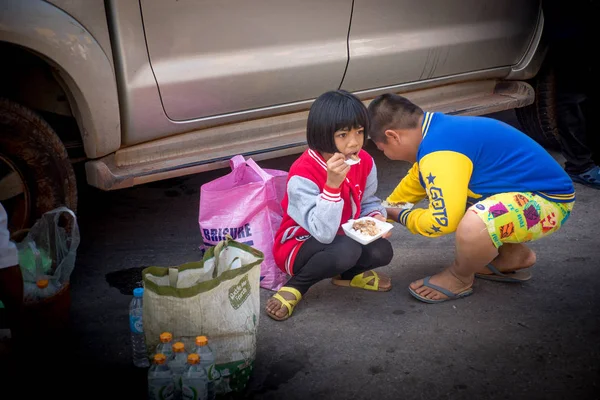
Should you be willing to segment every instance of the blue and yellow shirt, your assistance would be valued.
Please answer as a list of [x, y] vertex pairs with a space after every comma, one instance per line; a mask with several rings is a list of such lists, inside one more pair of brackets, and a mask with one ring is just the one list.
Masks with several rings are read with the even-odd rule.
[[427, 209], [402, 210], [398, 220], [413, 233], [434, 237], [454, 232], [469, 206], [494, 194], [510, 192], [532, 192], [547, 199], [558, 202], [571, 202], [575, 200], [574, 186], [570, 178], [563, 169], [544, 148], [519, 130], [501, 121], [485, 117], [454, 116], [429, 112], [424, 115], [422, 126], [423, 138], [417, 154], [417, 161], [388, 198], [387, 202], [404, 202], [417, 203], [428, 195], [430, 203]]

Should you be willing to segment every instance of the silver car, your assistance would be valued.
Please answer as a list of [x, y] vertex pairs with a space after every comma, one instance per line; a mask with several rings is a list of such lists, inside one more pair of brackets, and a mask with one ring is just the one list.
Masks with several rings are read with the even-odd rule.
[[9, 213], [11, 231], [28, 227], [42, 213], [61, 204], [75, 210], [78, 202], [74, 170], [86, 168], [79, 178], [102, 190], [113, 190], [227, 166], [228, 158], [240, 153], [258, 160], [301, 152], [305, 147], [305, 123], [312, 100], [325, 91], [340, 88], [353, 92], [366, 102], [384, 92], [402, 93], [427, 110], [475, 115], [516, 108], [531, 126], [539, 131], [534, 80], [545, 58], [544, 15], [538, 0], [302, 0], [207, 1], [197, 0], [0, 0], [0, 162], [0, 200]]

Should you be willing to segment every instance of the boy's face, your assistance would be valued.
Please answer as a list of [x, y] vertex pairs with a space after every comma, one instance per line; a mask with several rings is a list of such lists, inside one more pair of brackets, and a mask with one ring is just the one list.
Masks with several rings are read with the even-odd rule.
[[392, 160], [405, 161], [413, 163], [415, 162], [418, 148], [418, 143], [412, 143], [413, 132], [401, 130], [386, 130], [385, 135], [385, 142], [376, 142], [376, 145], [379, 150], [383, 152], [386, 157]]
[[359, 127], [357, 128], [344, 128], [339, 130], [334, 133], [334, 142], [339, 152], [343, 154], [347, 158], [353, 155], [358, 155], [358, 152], [362, 149], [364, 142], [364, 127]]

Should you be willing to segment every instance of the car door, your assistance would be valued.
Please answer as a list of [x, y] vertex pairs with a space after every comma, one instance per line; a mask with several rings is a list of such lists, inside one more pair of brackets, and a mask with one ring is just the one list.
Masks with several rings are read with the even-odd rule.
[[347, 90], [356, 91], [389, 86], [517, 64], [525, 52], [534, 32], [539, 13], [539, 0], [419, 0], [355, 0], [349, 40], [350, 60], [342, 87]]
[[237, 0], [205, 1], [201, 0], [140, 0], [149, 58], [158, 87], [165, 112], [171, 120], [182, 121], [282, 105], [314, 98], [325, 91], [339, 87], [347, 64], [347, 39], [353, 0], [255, 0], [251, 1]]

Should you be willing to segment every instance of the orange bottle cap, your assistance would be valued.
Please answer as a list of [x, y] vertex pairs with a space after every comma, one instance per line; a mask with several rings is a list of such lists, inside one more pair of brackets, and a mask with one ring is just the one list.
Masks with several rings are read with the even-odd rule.
[[154, 360], [155, 364], [161, 365], [165, 363], [166, 361], [166, 357], [164, 354], [160, 353], [154, 355]]
[[185, 349], [184, 343], [180, 342], [177, 342], [173, 344], [172, 348], [174, 352], [183, 352]]
[[197, 336], [195, 342], [197, 346], [204, 346], [208, 344], [208, 340], [206, 336]]
[[160, 341], [163, 343], [167, 343], [171, 341], [172, 339], [172, 334], [168, 332], [164, 332], [160, 334]]
[[36, 284], [38, 287], [39, 288], [43, 289], [47, 287], [48, 287], [49, 281], [46, 279], [39, 279], [41, 280], [37, 280]]
[[187, 359], [189, 364], [198, 364], [200, 361], [200, 357], [198, 354], [194, 353], [188, 355], [188, 359]]

